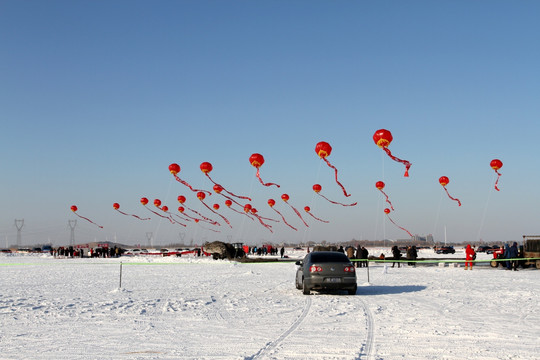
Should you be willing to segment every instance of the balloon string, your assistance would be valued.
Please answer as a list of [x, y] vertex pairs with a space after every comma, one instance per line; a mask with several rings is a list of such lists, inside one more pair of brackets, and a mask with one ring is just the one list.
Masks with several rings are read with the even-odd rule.
[[266, 228], [272, 233], [273, 233], [272, 227], [269, 225], [265, 223], [264, 222], [260, 216], [256, 214], [253, 214], [259, 221], [261, 224], [262, 225]]
[[222, 185], [218, 184], [212, 179], [208, 173], [205, 173], [205, 174], [210, 180], [214, 185], [217, 185], [223, 188], [223, 192], [224, 191], [232, 196], [242, 199], [248, 199], [246, 200], [252, 201], [252, 199], [246, 196], [235, 195], [235, 194], [225, 189]]
[[204, 221], [210, 223], [210, 224], [219, 226], [221, 225], [217, 222], [213, 220], [206, 217], [195, 210], [191, 209], [192, 208], [187, 207], [187, 209], [200, 216], [202, 219], [199, 220]]
[[232, 226], [226, 217], [222, 216], [224, 215], [218, 213], [201, 200], [201, 201], [205, 207], [214, 213], [219, 216], [232, 228]]
[[278, 187], [279, 189], [280, 185], [273, 183], [264, 183], [260, 176], [260, 172], [258, 167], [257, 169], [256, 176], [259, 180], [261, 184], [268, 187], [268, 186], [272, 186], [273, 185]]
[[115, 210], [122, 214], [127, 216], [131, 216], [136, 218], [140, 220], [151, 220], [151, 218], [141, 218], [138, 216], [134, 214], [129, 214], [121, 211], [117, 209]]
[[247, 216], [250, 220], [254, 221], [254, 220], [250, 215], [245, 212], [237, 210], [231, 207], [228, 207], [232, 210], [240, 214]]
[[287, 202], [288, 205], [294, 210], [298, 217], [302, 220], [306, 227], [309, 227], [309, 225], [305, 222], [300, 213], [296, 208]]
[[355, 202], [351, 204], [345, 204], [333, 201], [329, 199], [323, 195], [319, 193], [317, 193], [317, 194], [325, 199], [331, 203], [344, 206], [356, 206], [357, 204], [357, 202]]
[[177, 221], [178, 220], [173, 219], [172, 215], [173, 215], [172, 213], [168, 212], [165, 213], [169, 214], [169, 217], [168, 217], [171, 222], [171, 223], [175, 223], [180, 225], [186, 227], [187, 225]]
[[162, 215], [152, 210], [145, 206], [145, 208], [156, 215], [158, 215], [160, 217], [168, 219], [168, 217]]
[[261, 216], [257, 214], [255, 214], [255, 215], [264, 220], [266, 220], [274, 222], [279, 222], [279, 220], [274, 219]]
[[174, 175], [175, 179], [179, 182], [188, 187], [191, 191], [196, 192], [197, 192], [201, 191], [207, 193], [210, 197], [211, 193], [211, 192], [206, 190], [198, 189], [194, 189], [190, 184], [185, 181], [181, 179], [175, 174]]
[[220, 192], [219, 194], [231, 201], [238, 205], [238, 206], [243, 207], [243, 205], [238, 202], [234, 199], [228, 196], [223, 194]]
[[313, 217], [313, 218], [317, 220], [325, 223], [329, 223], [329, 221], [323, 220], [315, 216], [310, 212], [308, 211], [307, 213]]
[[409, 231], [402, 227], [398, 225], [387, 215], [388, 218], [394, 225], [408, 233], [412, 238], [413, 236]]
[[218, 233], [221, 231], [218, 230], [205, 227], [199, 224], [200, 227], [205, 230], [208, 230]]
[[459, 199], [455, 198], [454, 198], [451, 196], [446, 188], [447, 187], [443, 187], [447, 194], [449, 198], [453, 200], [458, 202], [458, 206], [461, 206], [461, 203]]
[[86, 220], [91, 223], [99, 227], [99, 228], [103, 228], [104, 227], [97, 224], [89, 219], [80, 215], [75, 212], [74, 211], [75, 215], [76, 215], [81, 218]]
[[280, 215], [285, 224], [294, 230], [297, 231], [297, 228], [294, 227], [288, 223], [284, 217], [281, 212], [280, 212], [274, 208], [272, 207], [273, 210]]
[[386, 202], [390, 205], [392, 211], [394, 211], [393, 205], [392, 204], [389, 200], [389, 196], [381, 189], [380, 191], [384, 194], [386, 198]]
[[412, 164], [409, 161], [400, 159], [392, 155], [390, 150], [386, 147], [383, 147], [383, 149], [388, 155], [391, 158], [395, 161], [402, 163], [405, 165], [406, 169], [404, 176], [407, 177], [409, 177], [409, 173], [408, 172]]
[[335, 179], [336, 183], [340, 186], [345, 196], [348, 197], [352, 195], [347, 193], [344, 187], [338, 180], [338, 172], [337, 168], [330, 163], [326, 158], [326, 157], [321, 158], [327, 163], [327, 165], [333, 169], [334, 169], [335, 173]]
[[183, 213], [185, 216], [193, 220], [198, 221], [202, 221], [200, 220], [204, 221], [204, 220], [192, 217], [184, 213]]
[[183, 221], [191, 221], [187, 218], [185, 218], [176, 214], [170, 213], [169, 214], [174, 216], [182, 220]]
[[499, 179], [502, 174], [500, 173], [496, 170], [495, 171], [497, 174], [498, 175], [495, 183], [495, 190], [500, 191], [498, 187], [498, 185]]

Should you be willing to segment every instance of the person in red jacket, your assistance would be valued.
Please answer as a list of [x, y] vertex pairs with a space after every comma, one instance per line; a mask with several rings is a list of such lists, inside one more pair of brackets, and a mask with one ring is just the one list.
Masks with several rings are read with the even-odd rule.
[[[474, 250], [471, 246], [472, 245], [468, 244], [465, 252], [466, 253], [465, 270], [467, 270], [470, 265], [470, 269], [471, 271], [473, 267], [473, 263], [472, 260], [474, 260], [476, 254]], [[466, 261], [469, 260], [471, 261]]]

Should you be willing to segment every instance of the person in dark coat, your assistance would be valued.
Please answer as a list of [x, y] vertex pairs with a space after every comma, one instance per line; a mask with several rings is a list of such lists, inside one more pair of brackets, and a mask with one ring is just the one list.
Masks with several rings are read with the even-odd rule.
[[368, 267], [368, 261], [367, 261], [369, 254], [368, 250], [364, 247], [362, 245], [361, 249], [362, 253], [362, 259], [364, 259], [363, 263], [364, 267]]
[[511, 259], [513, 260], [510, 260], [511, 268], [513, 268], [514, 271], [518, 271], [517, 268], [518, 264], [518, 260], [515, 259], [519, 256], [519, 251], [517, 246], [517, 242], [514, 242], [512, 246], [509, 249], [509, 259]]
[[285, 250], [284, 246], [283, 246], [280, 251], [281, 258], [285, 257], [284, 256]]
[[[392, 248], [392, 252], [394, 260], [400, 260], [401, 256], [401, 252], [397, 246], [395, 244]], [[395, 266], [396, 262], [394, 262], [392, 266], [392, 268]], [[400, 262], [397, 262], [398, 266], [398, 269], [400, 266]]]

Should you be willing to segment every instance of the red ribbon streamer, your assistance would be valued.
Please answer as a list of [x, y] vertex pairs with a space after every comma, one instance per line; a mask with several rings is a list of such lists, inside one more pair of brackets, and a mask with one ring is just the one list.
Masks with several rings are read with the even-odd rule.
[[394, 225], [403, 230], [409, 234], [409, 236], [413, 237], [413, 235], [406, 229], [398, 225], [387, 215], [388, 218]]
[[331, 203], [343, 206], [356, 206], [357, 204], [357, 202], [355, 202], [351, 204], [345, 204], [333, 201], [329, 199], [323, 195], [319, 193], [317, 193], [317, 194], [325, 199]]
[[117, 209], [114, 209], [117, 211], [122, 214], [127, 216], [131, 216], [136, 218], [140, 220], [149, 220], [152, 218], [141, 218], [138, 216], [133, 214], [129, 214], [121, 211]]
[[347, 193], [344, 187], [338, 180], [338, 172], [337, 168], [332, 165], [326, 158], [326, 157], [321, 158], [327, 163], [327, 165], [333, 169], [334, 169], [335, 173], [335, 178], [336, 182], [341, 188], [345, 196], [348, 197], [352, 195]]
[[99, 227], [99, 228], [103, 228], [104, 227], [97, 224], [89, 219], [80, 215], [75, 212], [74, 213], [74, 214], [81, 218], [86, 220], [91, 223]]
[[455, 198], [454, 198], [451, 196], [446, 188], [446, 187], [443, 186], [443, 187], [447, 194], [449, 198], [455, 201], [457, 201], [459, 206], [461, 206], [461, 203], [459, 199]]
[[[223, 188], [223, 192], [224, 191], [232, 196], [242, 199], [245, 199], [249, 201], [252, 201], [252, 199], [246, 196], [235, 195], [235, 194], [225, 189], [221, 184], [217, 184], [210, 176], [208, 173], [205, 173], [205, 174], [210, 180], [214, 185], [218, 185], [222, 187], [220, 188]], [[233, 201], [235, 200], [230, 199]]]
[[297, 228], [294, 227], [287, 222], [283, 215], [279, 211], [272, 207], [273, 210], [280, 215], [285, 224], [294, 230], [297, 231]]
[[305, 222], [300, 213], [298, 210], [287, 202], [286, 202], [295, 212], [300, 219], [302, 220], [306, 227], [309, 227], [309, 225]]
[[280, 185], [273, 183], [264, 183], [260, 176], [260, 172], [258, 167], [257, 169], [256, 176], [259, 180], [261, 184], [268, 187], [268, 186], [272, 186], [273, 185], [278, 187], [279, 189]]
[[386, 199], [386, 201], [390, 206], [392, 211], [394, 210], [393, 206], [389, 199], [388, 195], [381, 189], [380, 188], [381, 193], [385, 195]]
[[196, 211], [188, 207], [186, 207], [187, 209], [200, 216], [203, 219], [198, 219], [198, 220], [207, 222], [213, 225], [221, 226], [220, 225], [218, 222], [208, 218]]
[[214, 213], [221, 217], [230, 227], [231, 229], [232, 227], [232, 226], [226, 217], [225, 218], [222, 214], [218, 213], [201, 200], [204, 206]]
[[198, 192], [201, 191], [207, 193], [210, 197], [211, 193], [211, 192], [206, 190], [196, 189], [193, 188], [190, 184], [185, 181], [181, 179], [175, 174], [173, 174], [176, 180], [186, 186], [192, 191], [194, 192]]
[[383, 149], [387, 154], [387, 155], [395, 161], [402, 163], [405, 165], [406, 169], [404, 176], [405, 177], [409, 177], [408, 171], [412, 164], [409, 161], [400, 159], [392, 155], [390, 150], [386, 147], [383, 147]]
[[502, 174], [500, 173], [496, 170], [495, 171], [497, 174], [498, 175], [495, 183], [495, 189], [498, 191], [500, 191], [497, 185], [498, 185], [498, 183], [499, 179]]
[[329, 221], [323, 220], [315, 216], [310, 212], [308, 211], [307, 213], [313, 217], [313, 218], [317, 220], [325, 223], [329, 223]]

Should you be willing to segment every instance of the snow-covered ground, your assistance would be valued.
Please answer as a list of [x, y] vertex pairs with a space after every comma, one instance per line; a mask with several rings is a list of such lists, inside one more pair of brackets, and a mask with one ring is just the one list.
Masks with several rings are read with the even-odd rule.
[[[47, 255], [15, 255], [0, 255], [0, 359], [538, 359], [540, 355], [540, 270], [529, 269], [513, 272], [478, 265], [472, 272], [448, 264], [398, 268], [383, 264], [371, 264], [368, 275], [365, 267], [357, 270], [359, 288], [355, 296], [316, 293], [307, 297], [294, 287], [295, 262], [241, 263], [189, 257], [136, 257], [113, 259], [55, 259]], [[420, 252], [420, 257], [434, 257], [432, 249]], [[288, 249], [291, 258], [302, 258], [303, 252], [293, 253]], [[381, 249], [371, 249], [370, 254], [379, 255]], [[122, 262], [122, 282], [120, 288], [120, 262]], [[480, 254], [479, 259], [489, 259], [490, 255]], [[464, 256], [459, 252], [447, 258]]]

